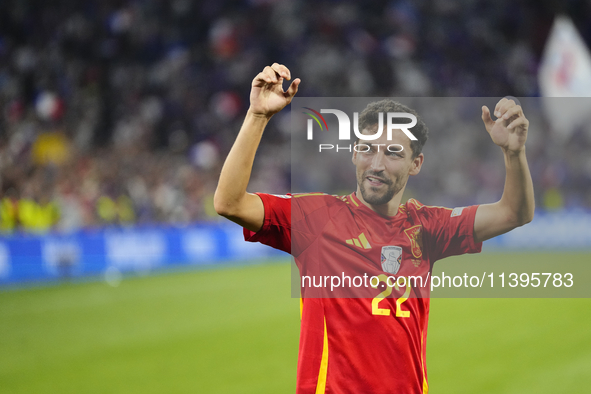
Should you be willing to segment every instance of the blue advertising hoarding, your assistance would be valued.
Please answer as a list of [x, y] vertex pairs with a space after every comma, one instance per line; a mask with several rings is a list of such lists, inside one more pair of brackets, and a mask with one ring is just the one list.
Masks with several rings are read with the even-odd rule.
[[231, 223], [200, 223], [184, 227], [163, 226], [89, 230], [68, 234], [54, 233], [47, 235], [18, 234], [0, 238], [0, 284], [48, 280], [73, 277], [101, 275], [109, 269], [121, 272], [149, 272], [163, 268], [183, 266], [197, 266], [268, 259], [286, 257], [287, 254], [257, 243], [245, 242], [240, 227]]
[[[102, 275], [109, 271], [149, 273], [163, 268], [208, 266], [251, 261], [287, 258], [287, 254], [258, 243], [245, 242], [241, 227], [229, 222], [210, 222], [181, 227], [167, 226], [149, 227], [111, 228], [96, 230], [87, 230], [69, 234], [54, 233], [47, 235], [17, 234], [0, 238], [0, 285]], [[485, 242], [484, 251], [500, 251], [591, 250], [591, 214], [584, 212], [558, 212], [554, 213], [537, 213], [532, 223]]]

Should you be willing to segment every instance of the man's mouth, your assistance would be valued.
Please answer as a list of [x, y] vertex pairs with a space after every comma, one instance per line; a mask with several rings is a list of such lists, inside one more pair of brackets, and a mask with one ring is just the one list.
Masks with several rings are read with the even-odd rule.
[[380, 186], [387, 183], [386, 180], [383, 179], [378, 177], [372, 176], [365, 177], [369, 182], [371, 186]]

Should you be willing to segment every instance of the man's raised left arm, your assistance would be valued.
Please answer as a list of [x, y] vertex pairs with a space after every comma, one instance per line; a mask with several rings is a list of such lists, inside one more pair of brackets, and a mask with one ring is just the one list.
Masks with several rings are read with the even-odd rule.
[[533, 218], [535, 206], [533, 184], [526, 158], [525, 149], [525, 144], [527, 137], [529, 122], [524, 115], [521, 106], [511, 99], [503, 98], [496, 105], [494, 115], [498, 118], [494, 121], [487, 106], [482, 106], [482, 118], [486, 128], [494, 143], [503, 149], [506, 172], [506, 176], [503, 194], [500, 200], [496, 203], [480, 205], [476, 213], [474, 225], [474, 242], [481, 242], [499, 235], [530, 222]]

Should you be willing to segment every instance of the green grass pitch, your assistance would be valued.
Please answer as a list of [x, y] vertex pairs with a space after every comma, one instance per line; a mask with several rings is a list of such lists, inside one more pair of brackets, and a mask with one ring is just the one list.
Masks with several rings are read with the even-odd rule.
[[[290, 298], [290, 268], [288, 264], [264, 264], [203, 271], [194, 271], [126, 279], [115, 289], [102, 282], [71, 284], [0, 292], [0, 393], [294, 393], [299, 329], [299, 300]], [[591, 382], [591, 299], [432, 299], [428, 338], [428, 365], [430, 393], [588, 393]], [[484, 254], [474, 258], [493, 261], [498, 255]], [[583, 261], [590, 261], [590, 254], [572, 254]], [[518, 262], [524, 254], [503, 255]], [[552, 255], [540, 255], [536, 258], [552, 258]]]

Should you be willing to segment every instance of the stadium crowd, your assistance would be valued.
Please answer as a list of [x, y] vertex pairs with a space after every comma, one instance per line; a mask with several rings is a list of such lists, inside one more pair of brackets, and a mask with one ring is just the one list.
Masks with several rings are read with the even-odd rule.
[[[7, 0], [0, 3], [0, 173], [1, 177], [0, 227], [5, 234], [13, 231], [44, 232], [54, 228], [67, 231], [104, 225], [182, 223], [215, 218], [211, 202], [221, 164], [232, 143], [247, 108], [250, 82], [263, 66], [275, 61], [286, 64], [303, 81], [298, 96], [538, 96], [537, 72], [545, 41], [556, 12], [566, 12], [573, 18], [586, 42], [591, 42], [591, 6], [585, 2], [450, 0], [333, 1], [227, 0], [82, 0]], [[557, 149], [547, 128], [540, 124], [540, 136], [528, 149], [539, 208], [591, 208], [591, 160], [586, 153], [591, 147], [591, 129], [581, 129]], [[452, 204], [474, 203], [483, 190], [494, 189], [489, 176], [477, 173], [478, 152], [491, 150], [485, 138], [482, 147], [474, 146], [474, 161], [452, 169], [442, 161], [431, 178], [416, 186], [418, 197], [435, 196]], [[275, 117], [263, 140], [250, 189], [280, 193], [290, 190], [289, 117], [282, 113]], [[445, 158], [462, 155], [461, 144], [441, 144]], [[448, 187], [432, 181], [452, 175]]]

